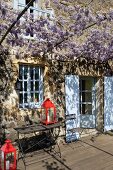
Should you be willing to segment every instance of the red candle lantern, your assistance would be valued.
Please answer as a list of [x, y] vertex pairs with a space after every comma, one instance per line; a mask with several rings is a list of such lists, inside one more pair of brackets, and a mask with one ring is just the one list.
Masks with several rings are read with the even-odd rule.
[[49, 98], [47, 98], [43, 103], [41, 106], [42, 107], [41, 120], [42, 123], [47, 125], [50, 124], [56, 123], [57, 122], [56, 118], [57, 120], [56, 115], [56, 107], [55, 106]]
[[0, 150], [1, 150], [1, 170], [16, 170], [16, 147], [15, 149], [10, 140], [6, 140], [4, 145], [2, 146]]

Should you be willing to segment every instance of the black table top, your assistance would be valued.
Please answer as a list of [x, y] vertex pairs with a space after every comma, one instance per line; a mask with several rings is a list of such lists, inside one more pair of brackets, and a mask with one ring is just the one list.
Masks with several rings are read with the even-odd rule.
[[25, 134], [30, 133], [43, 131], [50, 130], [54, 128], [58, 128], [62, 125], [61, 124], [60, 122], [56, 122], [58, 123], [48, 125], [40, 124], [31, 125], [18, 127], [14, 128], [17, 132], [21, 134]]

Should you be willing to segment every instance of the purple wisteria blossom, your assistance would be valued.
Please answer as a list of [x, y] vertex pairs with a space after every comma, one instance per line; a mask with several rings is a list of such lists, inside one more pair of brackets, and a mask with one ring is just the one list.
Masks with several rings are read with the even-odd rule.
[[[113, 37], [112, 32], [113, 26], [112, 28], [113, 22], [113, 10], [109, 11], [110, 12], [105, 14], [99, 12], [94, 14], [87, 7], [73, 6], [63, 4], [58, 0], [52, 0], [52, 2], [59, 11], [61, 10], [66, 13], [67, 20], [64, 16], [59, 14], [55, 16], [54, 20], [52, 20], [47, 17], [40, 17], [34, 18], [33, 14], [28, 16], [27, 11], [12, 29], [6, 38], [4, 43], [2, 47], [6, 45], [8, 48], [17, 47], [21, 49], [20, 52], [23, 56], [27, 54], [33, 56], [42, 56], [42, 54], [46, 54], [46, 60], [50, 54], [54, 54], [55, 59], [61, 58], [59, 59], [66, 60], [73, 59], [81, 57], [95, 59], [103, 61], [113, 58]], [[15, 11], [3, 1], [2, 6], [0, 3], [0, 8], [1, 12], [0, 12], [2, 23], [0, 27], [1, 38], [7, 30], [9, 26], [15, 21], [18, 15], [18, 11]], [[46, 6], [49, 6], [49, 1], [46, 1]], [[82, 41], [80, 39], [82, 36], [85, 37]], [[92, 26], [96, 26], [95, 30]], [[22, 51], [22, 47], [24, 47], [23, 53]], [[69, 0], [65, 3], [71, 2]], [[19, 57], [19, 50], [18, 55]], [[27, 38], [30, 37], [30, 39]]]

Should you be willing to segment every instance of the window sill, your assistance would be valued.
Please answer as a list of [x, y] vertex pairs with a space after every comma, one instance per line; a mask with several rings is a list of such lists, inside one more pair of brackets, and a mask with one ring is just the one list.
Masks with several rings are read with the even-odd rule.
[[25, 104], [24, 106], [20, 104], [19, 107], [19, 109], [32, 109], [41, 108], [41, 103], [36, 103], [32, 102], [28, 105], [29, 104]]

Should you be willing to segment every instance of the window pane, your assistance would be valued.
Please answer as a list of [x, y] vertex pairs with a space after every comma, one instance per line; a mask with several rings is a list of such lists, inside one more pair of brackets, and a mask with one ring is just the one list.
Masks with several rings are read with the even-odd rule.
[[22, 91], [23, 91], [22, 81], [20, 81], [19, 84], [19, 90]]
[[27, 103], [27, 93], [24, 93], [24, 103]]
[[39, 91], [39, 82], [37, 80], [35, 83], [35, 91]]
[[89, 80], [82, 80], [81, 87], [82, 91], [85, 90], [90, 90], [91, 92], [93, 84], [93, 83], [92, 79], [87, 79]]
[[34, 97], [32, 92], [31, 95], [31, 100], [29, 101], [33, 102], [34, 101]]
[[39, 93], [35, 93], [35, 102], [38, 102], [39, 100]]
[[36, 67], [35, 70], [35, 80], [38, 79], [39, 79], [39, 67]]
[[33, 79], [33, 67], [30, 67], [30, 77], [32, 81]]
[[82, 102], [92, 102], [92, 93], [90, 92], [82, 92]]
[[92, 105], [90, 104], [82, 104], [82, 108], [81, 111], [82, 109], [82, 114], [92, 114]]
[[28, 69], [28, 67], [26, 66], [24, 66], [24, 79], [27, 79]]
[[23, 94], [20, 93], [19, 96], [19, 103], [22, 104], [23, 102]]
[[22, 75], [23, 73], [22, 66], [20, 66], [19, 71], [19, 79], [22, 80]]
[[27, 81], [24, 81], [24, 91], [27, 91]]
[[31, 91], [33, 91], [33, 81], [31, 81]]

